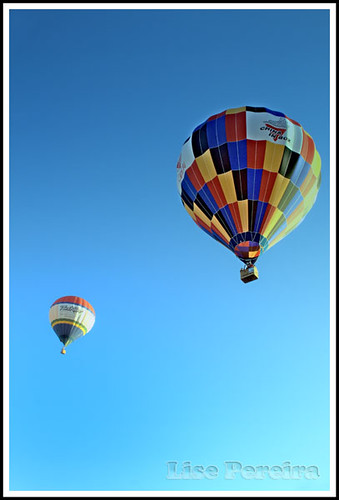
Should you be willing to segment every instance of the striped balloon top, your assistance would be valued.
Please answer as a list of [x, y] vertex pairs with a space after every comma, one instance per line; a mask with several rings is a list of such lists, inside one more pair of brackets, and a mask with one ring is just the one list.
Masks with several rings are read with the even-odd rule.
[[87, 301], [86, 300], [76, 296], [65, 296], [58, 299], [53, 303], [51, 307], [55, 305], [60, 303], [71, 304], [79, 305], [89, 310], [95, 315], [95, 311], [91, 304]]

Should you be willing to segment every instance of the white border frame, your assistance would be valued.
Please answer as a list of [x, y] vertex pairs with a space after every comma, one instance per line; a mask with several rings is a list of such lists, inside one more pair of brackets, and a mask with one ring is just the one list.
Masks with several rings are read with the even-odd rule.
[[[3, 8], [3, 107], [4, 111], [3, 120], [3, 164], [3, 236], [3, 298], [4, 313], [3, 320], [3, 399], [4, 412], [3, 419], [3, 478], [3, 497], [151, 497], [256, 497], [336, 497], [335, 489], [336, 457], [335, 453], [336, 433], [335, 423], [336, 413], [336, 360], [335, 356], [336, 342], [336, 223], [336, 69], [336, 3], [288, 3], [278, 4], [260, 3], [256, 4], [248, 3], [211, 3], [193, 4], [171, 3], [83, 3], [4, 3]], [[242, 9], [246, 10], [271, 9], [302, 9], [307, 10], [328, 9], [330, 13], [330, 270], [330, 371], [331, 375], [330, 388], [330, 491], [161, 491], [9, 491], [9, 484], [9, 13], [10, 9], [76, 9], [81, 10], [104, 9], [154, 10], [169, 9]]]

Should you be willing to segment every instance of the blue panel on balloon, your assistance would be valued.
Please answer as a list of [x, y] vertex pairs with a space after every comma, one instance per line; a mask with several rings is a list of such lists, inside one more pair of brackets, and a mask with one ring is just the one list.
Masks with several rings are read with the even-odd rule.
[[283, 213], [286, 218], [296, 209], [303, 199], [303, 198], [299, 190], [297, 192], [285, 209]]
[[254, 226], [254, 230], [255, 232], [259, 232], [263, 219], [264, 218], [268, 203], [267, 203], [259, 201], [258, 202], [256, 213], [256, 217]]
[[217, 211], [218, 213], [219, 208], [210, 191], [207, 185], [203, 185], [205, 186], [199, 191], [199, 194], [207, 206], [211, 211], [214, 215]]
[[208, 121], [206, 127], [208, 144], [210, 148], [214, 148], [226, 143], [226, 132], [225, 119], [225, 115], [224, 115], [214, 120]]
[[246, 138], [245, 140], [234, 142], [228, 142], [227, 146], [228, 148], [229, 157], [232, 170], [238, 170], [243, 169], [247, 167], [247, 143]]
[[297, 185], [297, 182], [300, 175], [302, 171], [305, 164], [305, 160], [300, 155], [296, 163], [295, 164], [293, 171], [290, 177], [290, 181], [294, 184]]
[[[310, 169], [311, 168], [309, 163], [305, 162], [301, 156], [300, 156], [298, 161], [297, 163], [297, 167], [293, 173], [291, 180], [298, 188], [300, 188], [306, 177]], [[301, 167], [302, 168], [298, 168], [299, 164], [300, 161]], [[297, 174], [296, 172], [297, 169]]]
[[195, 200], [197, 193], [197, 191], [191, 182], [186, 172], [185, 175], [181, 185], [182, 187], [191, 198], [193, 200]]
[[262, 170], [260, 169], [254, 169], [248, 168], [247, 171], [247, 196], [249, 200], [258, 200], [259, 196], [262, 174]]
[[197, 131], [204, 125], [205, 125], [206, 121], [205, 121], [201, 123], [196, 127], [195, 128], [193, 131], [192, 136], [193, 134], [193, 133]]
[[281, 112], [272, 110], [268, 108], [266, 108], [266, 112], [270, 113], [271, 114], [276, 116], [285, 117], [285, 114]]
[[226, 221], [232, 231], [233, 235], [237, 233], [237, 230], [235, 224], [233, 220], [232, 215], [228, 206], [226, 206], [220, 209], [220, 213], [222, 214]]

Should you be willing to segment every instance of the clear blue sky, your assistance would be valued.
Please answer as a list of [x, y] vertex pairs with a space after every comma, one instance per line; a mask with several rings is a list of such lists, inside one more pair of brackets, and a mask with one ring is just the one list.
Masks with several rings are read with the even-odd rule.
[[[10, 12], [10, 490], [329, 490], [329, 10], [24, 10]], [[244, 285], [239, 279], [240, 261], [195, 225], [182, 206], [176, 185], [176, 165], [183, 143], [197, 125], [214, 113], [245, 105], [266, 107], [281, 111], [301, 124], [314, 140], [322, 160], [322, 184], [315, 205], [300, 226], [258, 260], [260, 280]], [[49, 306], [62, 295], [77, 295], [91, 302], [97, 313], [93, 330], [68, 348], [66, 357], [60, 355], [61, 344], [48, 323]], [[321, 476], [316, 480], [266, 480], [224, 479], [224, 461], [238, 461], [245, 465], [279, 465], [289, 460], [292, 465], [317, 466]], [[212, 480], [166, 480], [168, 460], [220, 468], [220, 475]]]

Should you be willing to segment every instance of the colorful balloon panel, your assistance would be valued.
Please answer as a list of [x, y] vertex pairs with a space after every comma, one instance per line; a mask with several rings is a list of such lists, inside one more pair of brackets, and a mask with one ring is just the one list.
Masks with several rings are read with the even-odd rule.
[[49, 319], [52, 327], [62, 343], [66, 346], [77, 339], [89, 332], [93, 326], [95, 321], [95, 313], [94, 309], [89, 302], [79, 297], [73, 296], [66, 296], [58, 299], [51, 305], [49, 313]]
[[195, 128], [192, 134], [184, 143], [177, 166], [177, 184], [183, 205], [198, 226], [229, 249], [246, 264], [254, 264], [260, 254], [270, 248], [291, 231], [301, 222], [315, 202], [321, 181], [321, 161], [312, 139], [299, 123], [289, 118], [283, 113], [265, 108], [246, 107], [230, 109], [212, 116]]

